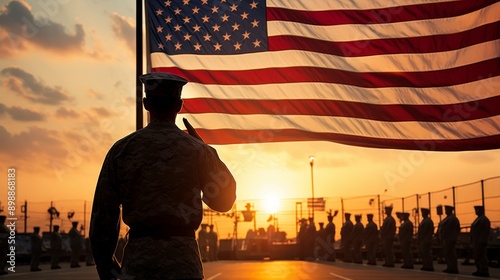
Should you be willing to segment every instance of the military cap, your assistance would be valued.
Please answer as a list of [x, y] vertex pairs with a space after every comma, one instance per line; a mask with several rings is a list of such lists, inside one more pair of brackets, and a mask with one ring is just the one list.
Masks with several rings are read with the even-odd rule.
[[0, 215], [0, 220], [2, 223], [6, 220], [6, 216], [4, 215]]
[[449, 205], [445, 205], [445, 207], [444, 205], [445, 211], [450, 210], [454, 210], [455, 208], [454, 207]]
[[162, 72], [154, 72], [139, 76], [140, 81], [144, 84], [146, 95], [147, 96], [172, 97], [180, 97], [182, 88], [188, 81], [181, 77], [173, 74]]
[[73, 226], [77, 226], [78, 225], [78, 221], [73, 221], [72, 224]]
[[324, 224], [324, 222], [319, 222], [318, 224], [321, 226], [325, 225]]
[[360, 213], [359, 215], [355, 215], [355, 218], [360, 218], [358, 219], [362, 218], [362, 216]]
[[430, 209], [426, 208], [421, 208], [421, 211], [422, 215], [423, 215], [428, 214], [426, 215], [430, 214]]
[[59, 225], [54, 225], [53, 228], [55, 230], [59, 230]]
[[367, 218], [372, 218], [375, 216], [372, 214], [367, 214]]
[[403, 215], [402, 214], [404, 213], [400, 212], [396, 212], [395, 215], [396, 213], [397, 218], [402, 219]]
[[400, 215], [402, 215], [403, 219], [405, 219], [409, 217], [410, 215], [410, 213], [406, 212], [404, 212]]
[[473, 207], [475, 208], [473, 209], [478, 210], [484, 210], [484, 206], [478, 205], [477, 205]]
[[40, 230], [40, 227], [39, 226], [35, 226], [34, 229], [35, 231]]
[[345, 213], [344, 216], [346, 216], [350, 217], [351, 215], [351, 213]]

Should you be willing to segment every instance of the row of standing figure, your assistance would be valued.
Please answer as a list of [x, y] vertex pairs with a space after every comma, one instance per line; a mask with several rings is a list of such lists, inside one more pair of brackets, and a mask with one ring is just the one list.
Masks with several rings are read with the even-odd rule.
[[336, 256], [335, 253], [334, 245], [336, 229], [333, 221], [334, 215], [328, 214], [328, 222], [325, 228], [323, 223], [319, 223], [319, 230], [316, 229], [313, 218], [309, 218], [309, 225], [306, 219], [300, 219], [300, 229], [297, 237], [299, 258], [303, 260], [309, 260], [313, 261], [318, 259], [328, 261], [335, 261]]
[[[392, 215], [392, 207], [385, 207], [386, 216], [379, 232], [377, 226], [373, 221], [373, 214], [367, 214], [368, 222], [365, 228], [361, 222], [361, 215], [355, 215], [355, 225], [350, 220], [351, 213], [345, 213], [346, 221], [341, 228], [341, 245], [345, 262], [362, 263], [361, 249], [364, 243], [367, 253], [368, 265], [376, 265], [375, 249], [380, 235], [385, 260], [383, 267], [394, 267], [395, 258], [393, 249], [396, 232], [396, 222]], [[484, 206], [474, 206], [477, 217], [471, 225], [471, 238], [475, 263], [477, 269], [473, 274], [474, 276], [489, 277], [488, 269], [487, 248], [491, 225], [489, 220], [484, 214]], [[456, 251], [456, 246], [460, 230], [460, 223], [454, 212], [454, 206], [445, 206], [446, 217], [439, 223], [437, 236], [442, 245], [447, 267], [443, 272], [454, 274], [458, 273], [458, 265]], [[434, 222], [429, 218], [430, 210], [426, 208], [421, 208], [423, 220], [418, 224], [417, 241], [418, 249], [422, 262], [421, 270], [434, 272], [432, 252], [432, 241], [434, 234]], [[409, 219], [409, 213], [398, 211], [397, 216], [401, 221], [398, 234], [403, 262], [402, 268], [413, 269], [413, 254], [412, 250], [413, 232], [414, 225]]]
[[[213, 229], [214, 225], [201, 224], [201, 229], [198, 233], [198, 243], [201, 256], [203, 262], [210, 261], [218, 261], [218, 237], [217, 233]], [[206, 230], [208, 225], [209, 231]]]

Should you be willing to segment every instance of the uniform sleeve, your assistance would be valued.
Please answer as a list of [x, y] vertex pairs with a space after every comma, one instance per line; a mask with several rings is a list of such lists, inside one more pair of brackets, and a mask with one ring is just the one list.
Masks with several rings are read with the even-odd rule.
[[119, 230], [119, 211], [120, 202], [114, 164], [112, 158], [111, 153], [108, 153], [101, 170], [96, 187], [93, 203], [90, 230], [89, 234], [93, 256], [100, 279], [114, 279], [113, 272], [113, 263], [112, 259], [117, 242]]
[[200, 177], [201, 187], [203, 194], [202, 200], [212, 209], [217, 211], [224, 212], [228, 211], [231, 209], [236, 198], [236, 183], [234, 178], [228, 168], [220, 159], [215, 149], [207, 145], [205, 151], [202, 155], [200, 161], [201, 161], [199, 173]]

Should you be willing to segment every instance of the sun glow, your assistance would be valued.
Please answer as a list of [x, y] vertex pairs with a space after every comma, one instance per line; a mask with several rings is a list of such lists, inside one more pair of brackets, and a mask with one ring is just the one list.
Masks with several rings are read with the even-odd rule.
[[280, 206], [280, 199], [275, 195], [267, 195], [263, 202], [263, 210], [269, 213], [275, 213], [279, 210]]

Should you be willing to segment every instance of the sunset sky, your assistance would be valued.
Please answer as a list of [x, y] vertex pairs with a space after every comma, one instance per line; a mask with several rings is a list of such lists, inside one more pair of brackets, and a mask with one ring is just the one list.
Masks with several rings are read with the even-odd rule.
[[[0, 161], [6, 183], [7, 167], [17, 168], [17, 202], [86, 201], [89, 213], [96, 182], [104, 156], [114, 142], [135, 130], [135, 1], [102, 0], [86, 1], [22, 1], [0, 0]], [[500, 175], [500, 150], [464, 152], [430, 152], [374, 149], [342, 145], [328, 142], [280, 143], [214, 146], [236, 177], [238, 201], [271, 198], [303, 198], [311, 195], [311, 173], [308, 156], [314, 155], [315, 197], [343, 197], [379, 194], [389, 197], [399, 197], [443, 189]], [[0, 200], [4, 209], [6, 202], [6, 184], [2, 183]]]

